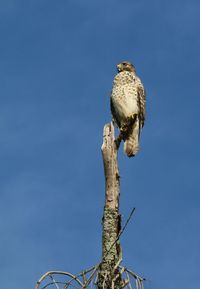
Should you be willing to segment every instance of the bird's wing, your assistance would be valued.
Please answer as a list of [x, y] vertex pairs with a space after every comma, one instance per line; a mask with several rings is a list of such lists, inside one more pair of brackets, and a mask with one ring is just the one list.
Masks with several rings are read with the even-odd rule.
[[112, 97], [111, 95], [110, 102], [110, 107], [113, 119], [113, 121], [114, 125], [119, 127], [120, 129], [121, 124], [117, 114], [116, 111], [114, 103], [112, 99]]
[[146, 95], [144, 87], [140, 79], [137, 77], [136, 81], [137, 89], [137, 99], [139, 111], [139, 115], [140, 127], [142, 128], [144, 125], [146, 110]]

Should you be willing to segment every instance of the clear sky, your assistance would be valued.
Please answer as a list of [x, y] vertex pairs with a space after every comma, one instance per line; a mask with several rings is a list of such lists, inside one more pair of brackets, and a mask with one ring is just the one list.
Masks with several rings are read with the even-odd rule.
[[123, 264], [147, 278], [146, 289], [169, 289], [198, 288], [200, 281], [200, 226], [199, 143], [200, 139], [199, 120], [200, 97], [199, 92], [200, 55], [200, 2], [196, 0], [150, 0], [7, 0], [0, 0], [0, 191], [0, 288], [5, 289], [23, 289], [32, 288], [43, 273], [51, 269], [69, 271], [75, 274], [99, 262], [101, 257], [101, 220], [104, 202], [104, 179], [101, 155], [102, 133], [104, 124], [110, 121], [109, 99], [113, 78], [116, 72], [115, 65], [124, 59], [134, 63], [147, 91], [147, 119], [142, 135], [140, 153], [133, 159], [128, 159], [120, 149], [119, 161], [121, 178], [121, 212], [125, 221], [132, 208], [136, 206], [136, 212], [122, 238], [123, 254]]

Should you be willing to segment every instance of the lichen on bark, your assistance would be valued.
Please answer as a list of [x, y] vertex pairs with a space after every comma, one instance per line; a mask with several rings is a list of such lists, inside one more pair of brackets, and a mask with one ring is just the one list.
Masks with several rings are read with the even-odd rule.
[[98, 285], [99, 289], [104, 288], [112, 288], [114, 285], [114, 288], [120, 288], [121, 279], [119, 273], [118, 266], [121, 260], [121, 250], [118, 238], [120, 227], [120, 217], [118, 213], [118, 209], [116, 209], [105, 207], [104, 210], [103, 225], [102, 248], [102, 261], [100, 267], [100, 271], [98, 281]]
[[99, 289], [121, 288], [121, 277], [119, 271], [119, 265], [122, 259], [121, 250], [120, 244], [118, 239], [121, 227], [121, 220], [119, 212], [120, 179], [119, 175], [118, 166], [117, 156], [118, 152], [118, 148], [115, 142], [114, 132], [114, 128], [112, 123], [105, 125], [103, 135], [104, 139], [102, 147], [102, 153], [104, 166], [105, 182], [106, 191], [105, 194], [105, 202], [103, 218], [102, 223], [103, 227], [102, 242], [102, 261], [101, 261], [97, 284]]

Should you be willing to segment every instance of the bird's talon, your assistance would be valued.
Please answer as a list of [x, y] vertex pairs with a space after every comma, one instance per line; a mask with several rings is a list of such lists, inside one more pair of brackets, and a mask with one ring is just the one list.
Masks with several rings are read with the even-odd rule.
[[122, 134], [125, 133], [127, 128], [125, 127], [127, 126], [124, 126], [120, 128], [120, 131]]
[[128, 121], [135, 120], [135, 117], [138, 115], [135, 113], [133, 114], [128, 117]]

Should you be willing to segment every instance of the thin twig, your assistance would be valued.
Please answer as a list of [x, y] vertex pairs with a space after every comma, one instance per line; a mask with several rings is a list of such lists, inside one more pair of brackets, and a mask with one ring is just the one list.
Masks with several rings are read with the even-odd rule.
[[94, 270], [87, 281], [84, 285], [84, 288], [88, 288], [87, 287], [90, 283], [93, 278], [99, 267], [99, 264], [98, 267], [97, 265], [95, 269], [94, 267]]
[[38, 289], [41, 283], [47, 276], [56, 274], [69, 276], [70, 277], [74, 280], [78, 282], [76, 283], [79, 283], [80, 286], [83, 287], [83, 285], [81, 281], [79, 280], [77, 276], [75, 276], [72, 274], [68, 272], [60, 271], [49, 271], [47, 272], [38, 280], [36, 284], [35, 289]]
[[[84, 273], [85, 274], [86, 274], [97, 268], [99, 266], [99, 262], [98, 264], [94, 266], [89, 268], [89, 269], [83, 271]], [[82, 274], [82, 272], [78, 274], [77, 277], [81, 276]]]
[[136, 284], [136, 289], [139, 289], [139, 285], [137, 277], [135, 280]]
[[105, 274], [102, 286], [104, 288], [107, 276], [107, 271], [106, 274]]
[[41, 288], [43, 289], [47, 288], [47, 287], [56, 283], [59, 284], [63, 285], [66, 283], [64, 282], [57, 281], [55, 282], [51, 282], [47, 284], [43, 287]]
[[106, 253], [105, 255], [107, 256], [107, 255], [119, 239], [121, 235], [122, 235], [128, 224], [135, 210], [135, 208], [133, 208], [125, 224], [121, 230], [120, 231], [116, 239], [113, 243], [109, 249]]
[[52, 275], [49, 275], [50, 279], [52, 280], [54, 284], [57, 289], [60, 289], [58, 285]]
[[119, 265], [120, 272], [121, 276], [125, 271], [125, 268], [124, 267], [120, 267]]
[[135, 210], [135, 208], [133, 208], [126, 222], [121, 231], [120, 231], [118, 235], [118, 239], [119, 239], [121, 235], [122, 235], [128, 224]]
[[[124, 280], [124, 283], [121, 287], [121, 289], [125, 288], [128, 284], [129, 285], [129, 281], [128, 280]], [[130, 288], [131, 287], [129, 287], [129, 288]]]
[[146, 279], [144, 278], [143, 278], [138, 275], [134, 272], [129, 270], [129, 269], [126, 268], [125, 270], [135, 279], [137, 278], [142, 281]]
[[97, 272], [96, 277], [94, 281], [94, 285], [97, 285], [98, 278], [98, 274]]
[[[90, 282], [90, 279], [94, 278], [93, 277], [94, 271], [95, 273], [99, 265], [98, 263], [97, 265], [92, 267], [88, 269], [83, 271], [76, 276], [77, 277], [84, 276], [83, 280], [84, 279], [85, 279], [84, 282], [84, 284], [82, 288], [86, 288]], [[67, 282], [65, 286], [62, 288], [65, 289], [70, 285], [71, 285], [73, 284], [69, 284], [75, 279], [71, 279], [71, 280]], [[93, 270], [94, 270], [90, 276], [88, 280], [86, 279], [85, 274], [86, 274], [92, 271]]]
[[83, 282], [84, 286], [86, 286], [87, 280], [85, 276], [85, 272], [83, 270], [82, 274]]
[[113, 271], [115, 271], [118, 267], [120, 264], [122, 260], [122, 259], [121, 255], [118, 261], [115, 265]]
[[128, 279], [128, 283], [129, 281], [128, 285], [130, 289], [132, 289], [130, 278], [128, 272], [126, 270], [126, 275]]
[[80, 288], [71, 282], [75, 281], [76, 281], [76, 280], [72, 278], [73, 279], [71, 279], [67, 282], [65, 282], [65, 284], [63, 288], [64, 289], [69, 288], [67, 287], [72, 286], [76, 288]]

